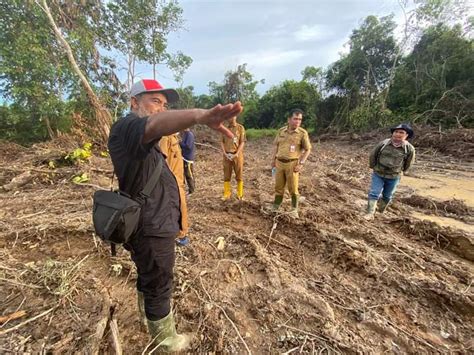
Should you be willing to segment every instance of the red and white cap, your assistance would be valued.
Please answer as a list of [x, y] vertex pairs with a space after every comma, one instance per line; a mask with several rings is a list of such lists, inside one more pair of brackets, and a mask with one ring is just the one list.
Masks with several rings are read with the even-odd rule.
[[167, 97], [168, 103], [176, 103], [179, 99], [179, 95], [177, 91], [173, 89], [165, 89], [158, 81], [151, 79], [143, 79], [133, 84], [130, 91], [130, 96], [133, 97], [143, 93], [149, 93], [156, 92], [164, 94]]

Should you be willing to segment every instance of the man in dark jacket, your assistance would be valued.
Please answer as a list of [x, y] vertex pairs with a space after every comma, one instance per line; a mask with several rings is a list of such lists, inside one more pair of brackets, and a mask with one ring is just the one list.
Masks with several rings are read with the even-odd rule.
[[[383, 213], [392, 199], [403, 172], [408, 171], [415, 159], [415, 148], [406, 140], [413, 136], [413, 131], [409, 124], [401, 124], [391, 129], [392, 137], [378, 143], [371, 152], [369, 159], [370, 168], [373, 170], [370, 190], [368, 196], [368, 204], [366, 213], [364, 218], [368, 220], [373, 220], [378, 202], [378, 212]], [[380, 195], [383, 198], [379, 201]]]
[[188, 186], [188, 193], [191, 194], [194, 192], [195, 188], [194, 170], [195, 148], [195, 139], [194, 134], [189, 128], [179, 133], [181, 137], [180, 143], [184, 164], [184, 173], [186, 182]]
[[[242, 111], [240, 102], [223, 106], [219, 105], [207, 110], [199, 109], [167, 111], [167, 105], [179, 99], [178, 93], [172, 89], [165, 89], [156, 80], [141, 80], [131, 87], [131, 112], [116, 122], [111, 129], [108, 145], [110, 154], [119, 183], [120, 189], [134, 197], [141, 191], [154, 172], [160, 161], [164, 159], [156, 143], [164, 136], [172, 134], [196, 124], [204, 124], [224, 134], [233, 135], [221, 124]], [[177, 334], [173, 315], [170, 304], [175, 256], [175, 238], [180, 229], [180, 201], [177, 183], [167, 164], [163, 164], [163, 169], [158, 183], [143, 206], [139, 231], [125, 247], [131, 252], [131, 256], [137, 268], [137, 287], [139, 303], [139, 309], [144, 311], [145, 319], [154, 344], [160, 351], [169, 352], [184, 350], [189, 344], [190, 340], [189, 336]]]

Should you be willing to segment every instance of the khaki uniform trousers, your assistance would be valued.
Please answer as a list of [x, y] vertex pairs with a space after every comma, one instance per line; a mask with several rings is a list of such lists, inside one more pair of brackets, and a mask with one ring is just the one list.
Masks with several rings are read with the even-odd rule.
[[235, 157], [232, 161], [229, 161], [225, 156], [223, 159], [224, 177], [224, 181], [227, 182], [231, 181], [232, 173], [233, 170], [235, 173], [235, 177], [236, 181], [243, 181], [243, 168], [244, 160], [243, 153], [240, 153], [239, 155]]
[[287, 186], [288, 190], [291, 195], [299, 195], [298, 189], [299, 179], [299, 173], [294, 172], [294, 168], [298, 163], [298, 159], [286, 163], [282, 162], [277, 159], [276, 162], [275, 190], [275, 194], [283, 196], [285, 191], [285, 185]]

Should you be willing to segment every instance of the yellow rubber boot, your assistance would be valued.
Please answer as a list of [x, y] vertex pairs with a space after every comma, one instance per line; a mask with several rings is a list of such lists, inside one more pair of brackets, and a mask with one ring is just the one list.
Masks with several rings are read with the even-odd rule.
[[243, 198], [243, 181], [238, 181], [237, 186], [237, 198], [240, 200], [244, 199]]
[[223, 195], [222, 200], [226, 200], [230, 199], [231, 195], [231, 185], [230, 181], [225, 181], [224, 184], [224, 191]]

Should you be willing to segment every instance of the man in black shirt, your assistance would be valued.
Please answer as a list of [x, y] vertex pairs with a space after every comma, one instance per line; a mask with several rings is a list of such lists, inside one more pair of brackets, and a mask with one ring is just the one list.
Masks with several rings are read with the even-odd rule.
[[[108, 145], [115, 172], [118, 177], [120, 189], [135, 197], [140, 192], [155, 170], [159, 161], [164, 159], [157, 144], [161, 137], [172, 134], [196, 124], [204, 124], [230, 137], [232, 133], [221, 124], [225, 121], [239, 114], [242, 110], [241, 102], [225, 105], [218, 105], [209, 110], [201, 109], [167, 111], [167, 105], [179, 99], [178, 93], [172, 89], [164, 89], [156, 80], [141, 80], [131, 87], [131, 112], [116, 122], [111, 129]], [[137, 288], [140, 311], [144, 313], [144, 319], [154, 343], [162, 351], [170, 352], [184, 350], [189, 344], [189, 336], [177, 334], [170, 304], [175, 256], [175, 238], [180, 229], [180, 201], [177, 183], [167, 164], [163, 164], [163, 169], [158, 183], [142, 209], [140, 230], [125, 247], [129, 251], [137, 269]]]

